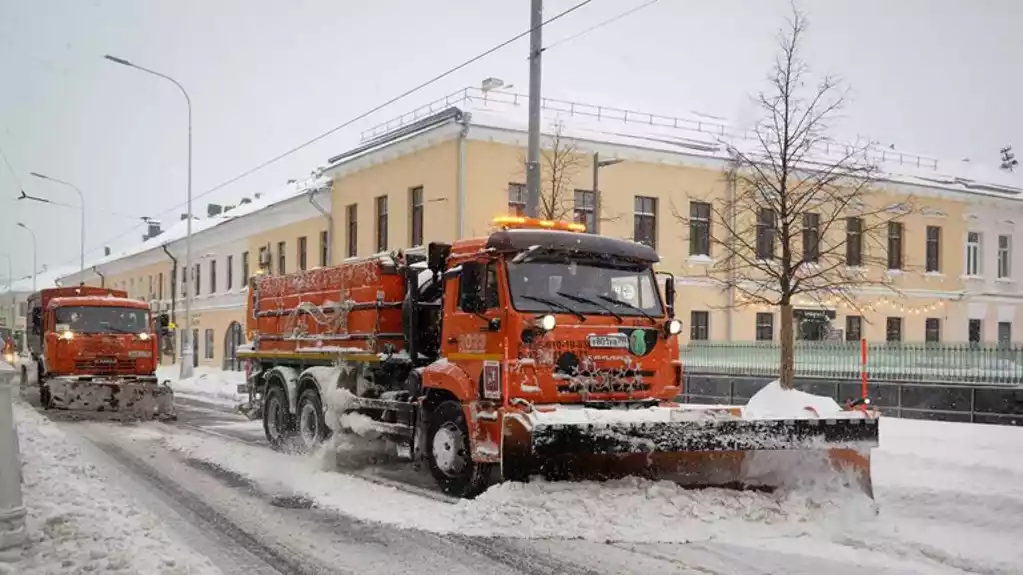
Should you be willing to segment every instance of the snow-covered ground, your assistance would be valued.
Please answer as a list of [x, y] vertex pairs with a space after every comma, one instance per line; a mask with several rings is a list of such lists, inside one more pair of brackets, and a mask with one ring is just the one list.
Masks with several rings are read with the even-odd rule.
[[231, 469], [258, 484], [303, 494], [321, 506], [366, 520], [443, 533], [523, 538], [560, 538], [623, 543], [672, 543], [723, 542], [748, 548], [834, 559], [845, 556], [864, 565], [880, 565], [906, 572], [950, 572], [1019, 573], [1023, 552], [1017, 538], [1023, 531], [1023, 461], [1013, 457], [1023, 440], [1023, 428], [883, 419], [880, 446], [872, 455], [876, 502], [853, 490], [818, 486], [772, 494], [718, 490], [684, 490], [671, 483], [632, 479], [606, 483], [509, 483], [496, 486], [474, 500], [448, 504], [332, 471], [333, 455], [328, 450], [309, 456], [286, 455], [220, 438], [184, 431], [164, 434], [161, 440], [170, 449]]
[[179, 367], [175, 365], [158, 367], [157, 374], [160, 381], [168, 380], [176, 395], [234, 407], [248, 400], [247, 395], [237, 394], [237, 385], [245, 382], [245, 373], [240, 371], [227, 371], [202, 366], [195, 368], [193, 378], [179, 379]]
[[13, 563], [0, 562], [0, 575], [23, 575], [67, 573], [106, 573], [180, 575], [216, 574], [220, 571], [180, 542], [163, 527], [160, 518], [153, 515], [130, 494], [113, 485], [107, 470], [93, 463], [80, 438], [69, 436], [56, 425], [24, 404], [16, 403], [14, 408], [23, 463], [23, 486], [31, 544], [22, 553], [21, 559]]

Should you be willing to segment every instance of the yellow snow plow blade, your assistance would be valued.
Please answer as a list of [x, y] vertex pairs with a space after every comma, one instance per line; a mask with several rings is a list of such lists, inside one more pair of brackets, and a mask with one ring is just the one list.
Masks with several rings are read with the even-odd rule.
[[78, 377], [76, 378], [53, 378], [45, 382], [46, 389], [44, 407], [65, 410], [79, 415], [94, 414], [103, 414], [103, 418], [130, 419], [176, 419], [172, 389], [167, 382], [159, 383], [155, 377], [117, 378]]
[[873, 498], [870, 470], [870, 449], [878, 445], [878, 414], [864, 411], [843, 411], [827, 418], [772, 419], [751, 417], [737, 407], [644, 407], [636, 409], [589, 409], [572, 406], [538, 406], [532, 411], [505, 414], [502, 474], [506, 480], [524, 480], [535, 474], [553, 480], [602, 480], [631, 475], [674, 481], [684, 486], [771, 489], [815, 481], [836, 479], [854, 485]]

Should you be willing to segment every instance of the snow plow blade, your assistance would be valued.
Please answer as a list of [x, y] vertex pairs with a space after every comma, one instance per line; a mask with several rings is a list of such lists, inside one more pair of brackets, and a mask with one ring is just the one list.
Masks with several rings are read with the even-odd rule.
[[68, 411], [78, 418], [89, 418], [131, 420], [176, 420], [173, 391], [167, 382], [159, 383], [156, 378], [118, 379], [109, 379], [56, 378], [46, 381], [45, 385], [48, 391], [49, 400], [44, 407]]
[[878, 419], [861, 411], [844, 412], [833, 418], [777, 419], [744, 418], [740, 408], [697, 409], [654, 407], [645, 410], [658, 410], [656, 421], [636, 421], [635, 410], [587, 410], [597, 412], [597, 422], [560, 422], [564, 417], [547, 417], [542, 413], [506, 415], [502, 459], [502, 475], [509, 480], [524, 480], [535, 474], [550, 480], [603, 480], [631, 476], [670, 480], [688, 487], [721, 487], [743, 489], [771, 489], [802, 483], [810, 474], [818, 481], [820, 472], [843, 479], [873, 498], [869, 457], [871, 448], [878, 445]]

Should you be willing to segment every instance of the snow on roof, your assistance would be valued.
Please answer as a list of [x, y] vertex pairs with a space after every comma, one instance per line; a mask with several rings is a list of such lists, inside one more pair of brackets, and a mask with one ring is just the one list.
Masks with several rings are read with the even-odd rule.
[[[553, 98], [543, 98], [541, 108], [543, 131], [549, 135], [558, 123], [565, 137], [674, 153], [725, 159], [729, 145], [739, 150], [755, 148], [752, 134], [717, 116], [695, 112], [662, 114]], [[963, 192], [1012, 197], [1023, 194], [1023, 176], [974, 162], [943, 162], [934, 157], [873, 144], [867, 149], [870, 161], [877, 164], [887, 179], [895, 182], [942, 188]], [[525, 132], [528, 126], [528, 96], [512, 92], [466, 88], [364, 131], [361, 136], [365, 143], [446, 108], [456, 107], [471, 114], [471, 125]], [[833, 160], [848, 144], [835, 142], [814, 150], [817, 161]]]
[[[80, 271], [78, 265], [72, 266], [63, 266], [51, 269], [44, 268], [37, 273], [35, 279], [35, 285], [37, 290], [48, 288], [57, 287], [57, 281], [61, 278]], [[31, 293], [33, 290], [33, 279], [31, 275], [16, 278], [11, 284], [11, 291], [14, 293]], [[0, 284], [0, 294], [6, 294], [8, 288], [5, 281]]]
[[[226, 212], [212, 217], [200, 217], [193, 215], [192, 228], [193, 235], [246, 215], [254, 213], [270, 206], [320, 188], [329, 185], [330, 179], [326, 177], [310, 177], [304, 180], [298, 180], [262, 194], [256, 199], [246, 203], [240, 203]], [[104, 256], [87, 262], [86, 269], [115, 261], [167, 245], [187, 237], [187, 219], [181, 219], [156, 236], [124, 249], [112, 252], [109, 256]], [[80, 269], [76, 266], [70, 269], [64, 268], [64, 276], [77, 273]]]

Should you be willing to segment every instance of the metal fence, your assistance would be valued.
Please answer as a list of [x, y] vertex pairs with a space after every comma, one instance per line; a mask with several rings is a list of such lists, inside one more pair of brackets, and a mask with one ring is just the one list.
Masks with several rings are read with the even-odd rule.
[[[867, 360], [865, 366], [861, 362], [861, 344], [857, 342], [819, 342], [797, 341], [795, 345], [795, 368], [797, 377], [818, 378], [834, 380], [858, 380], [864, 367], [870, 381], [1003, 385], [1023, 385], [1023, 347], [1016, 345], [871, 343], [867, 344]], [[693, 342], [682, 347], [681, 356], [685, 371], [736, 376], [777, 376], [780, 359], [780, 345], [774, 342], [750, 342], [734, 343]]]
[[[868, 384], [868, 394], [872, 402], [884, 415], [904, 418], [1023, 426], [1023, 386], [1010, 386], [991, 384], [976, 384], [892, 382], [874, 380]], [[687, 403], [743, 405], [776, 376], [737, 376], [691, 372], [685, 375], [683, 394], [680, 400]], [[860, 381], [810, 378], [797, 378], [795, 385], [800, 390], [833, 398], [841, 404], [861, 396]]]

